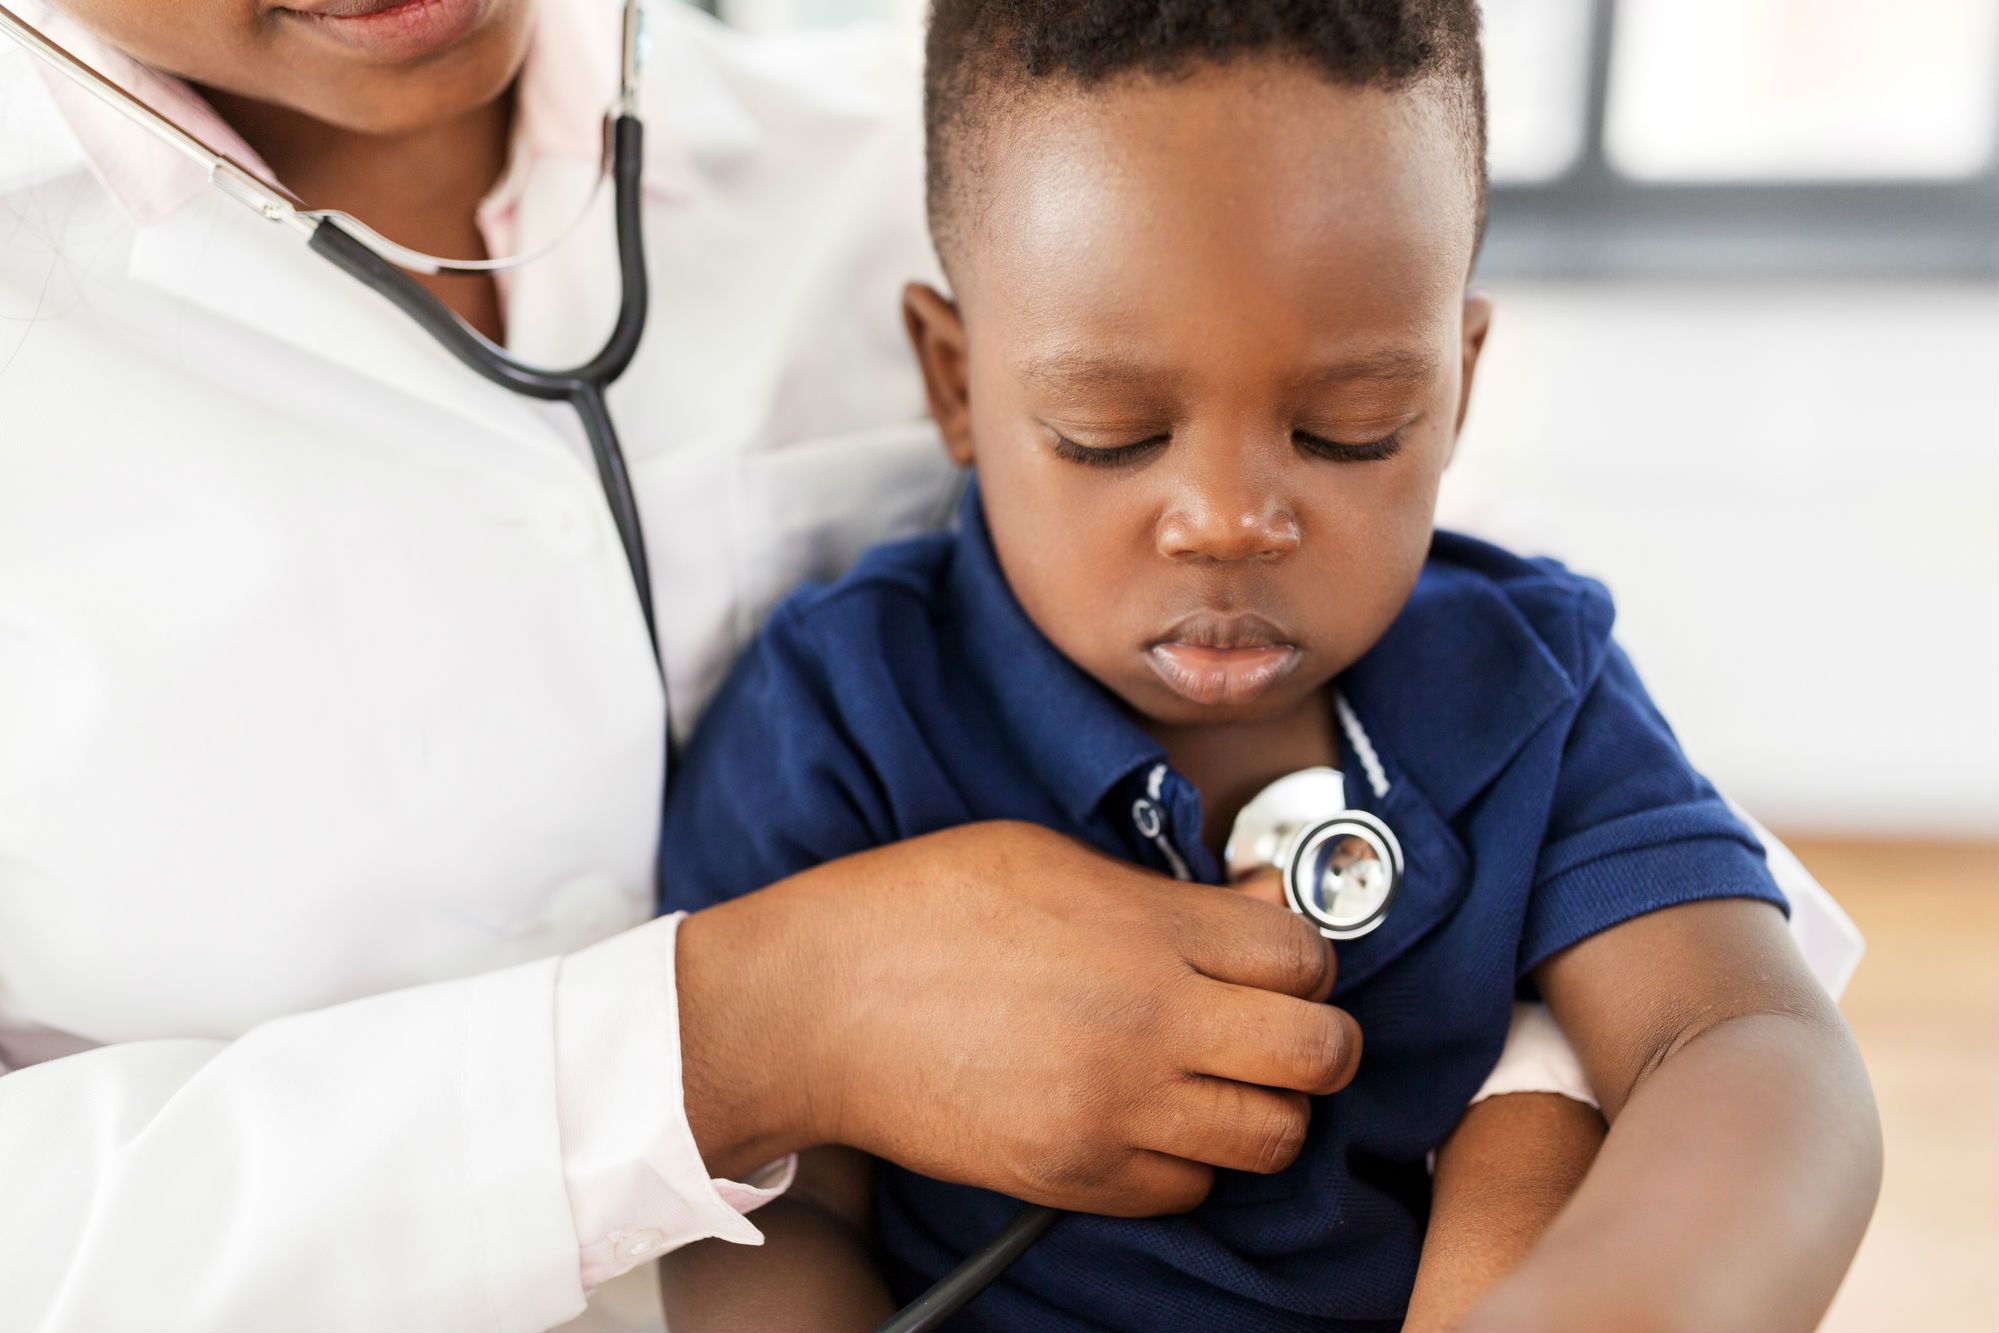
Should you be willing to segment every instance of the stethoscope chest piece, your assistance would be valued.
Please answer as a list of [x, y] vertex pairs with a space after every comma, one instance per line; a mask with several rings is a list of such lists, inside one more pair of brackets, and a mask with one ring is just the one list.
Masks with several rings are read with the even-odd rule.
[[1265, 788], [1239, 813], [1223, 853], [1231, 879], [1271, 866], [1280, 871], [1287, 905], [1316, 924], [1324, 936], [1336, 940], [1362, 937], [1381, 925], [1400, 888], [1405, 869], [1402, 848], [1392, 830], [1373, 813], [1347, 807], [1344, 777], [1335, 769], [1319, 767], [1290, 774]]

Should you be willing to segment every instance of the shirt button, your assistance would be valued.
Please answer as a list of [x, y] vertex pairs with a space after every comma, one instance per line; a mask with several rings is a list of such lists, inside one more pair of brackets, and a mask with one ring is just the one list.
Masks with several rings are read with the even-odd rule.
[[614, 1243], [613, 1252], [618, 1261], [626, 1263], [635, 1263], [654, 1257], [665, 1250], [665, 1237], [659, 1230], [647, 1228], [636, 1232], [614, 1232], [612, 1238]]
[[532, 522], [538, 537], [552, 550], [564, 556], [582, 555], [593, 547], [598, 534], [593, 516], [577, 496], [567, 490], [551, 492], [536, 509]]

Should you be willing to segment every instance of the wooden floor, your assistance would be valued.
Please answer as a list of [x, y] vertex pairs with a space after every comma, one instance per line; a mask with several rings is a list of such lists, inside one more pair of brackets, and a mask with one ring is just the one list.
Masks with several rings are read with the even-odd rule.
[[1791, 845], [1859, 924], [1870, 947], [1843, 1003], [1869, 1066], [1885, 1125], [1885, 1183], [1873, 1225], [1824, 1329], [1834, 1333], [1957, 1333], [1999, 1330], [1999, 846], [1830, 842], [1799, 837]]

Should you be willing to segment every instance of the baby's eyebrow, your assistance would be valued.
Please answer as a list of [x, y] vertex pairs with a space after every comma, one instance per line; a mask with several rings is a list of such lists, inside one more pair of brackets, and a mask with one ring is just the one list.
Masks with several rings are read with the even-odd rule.
[[[1038, 387], [1075, 392], [1114, 386], [1128, 387], [1173, 381], [1172, 369], [1114, 354], [1062, 351], [1031, 357], [1019, 365], [1019, 378]], [[1313, 387], [1365, 381], [1396, 383], [1425, 383], [1435, 375], [1439, 364], [1436, 351], [1426, 348], [1383, 348], [1329, 362], [1302, 375], [1302, 382]]]
[[1113, 355], [1062, 351], [1031, 357], [1019, 367], [1020, 379], [1044, 388], [1073, 390], [1114, 385], [1127, 385], [1167, 378], [1168, 371], [1130, 358]]
[[1333, 384], [1365, 380], [1404, 382], [1424, 382], [1433, 377], [1439, 366], [1437, 353], [1431, 348], [1413, 349], [1386, 348], [1343, 359], [1323, 366], [1306, 377], [1312, 384]]

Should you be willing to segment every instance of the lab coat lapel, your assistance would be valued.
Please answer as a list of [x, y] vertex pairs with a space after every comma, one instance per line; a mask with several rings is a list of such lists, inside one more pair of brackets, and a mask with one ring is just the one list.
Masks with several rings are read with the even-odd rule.
[[264, 221], [214, 192], [193, 201], [135, 233], [129, 268], [133, 281], [449, 412], [488, 431], [550, 447], [561, 442], [537, 406], [475, 376], [378, 294], [351, 279], [311, 252], [296, 233]]

